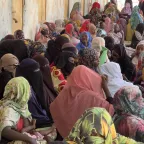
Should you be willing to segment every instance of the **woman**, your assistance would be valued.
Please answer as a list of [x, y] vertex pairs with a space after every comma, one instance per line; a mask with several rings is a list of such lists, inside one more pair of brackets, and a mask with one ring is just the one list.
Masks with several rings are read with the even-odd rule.
[[65, 87], [58, 96], [55, 100], [50, 106], [50, 110], [56, 126], [59, 132], [62, 136], [63, 138], [67, 137], [72, 128], [81, 115], [83, 114], [86, 109], [93, 107], [101, 107], [106, 108], [111, 115], [113, 115], [113, 106], [106, 101], [105, 98], [104, 94], [102, 90], [102, 80], [100, 76], [93, 71], [86, 67], [81, 65], [82, 66], [77, 66], [72, 72], [70, 76], [68, 77], [66, 86]]
[[106, 17], [105, 20], [105, 30], [107, 33], [108, 34], [112, 29], [112, 22], [110, 18], [108, 17]]
[[127, 86], [122, 88], [115, 94], [114, 99], [114, 105], [116, 113], [116, 115], [114, 121], [118, 133], [127, 136], [136, 140], [140, 142], [144, 142], [143, 136], [144, 132], [144, 128], [143, 130], [144, 124], [144, 100], [143, 100], [141, 92], [137, 86]]
[[[36, 127], [32, 126], [32, 122], [31, 115], [28, 109], [28, 103], [30, 96], [30, 86], [27, 80], [22, 77], [17, 77], [19, 78], [14, 78], [7, 83], [4, 94], [4, 98], [0, 101], [0, 106], [1, 104], [0, 111], [1, 115], [0, 120], [0, 141], [4, 138], [8, 140], [9, 141], [14, 141], [11, 143], [15, 143], [15, 141], [19, 141], [16, 143], [20, 144], [24, 143], [23, 142], [32, 144], [37, 143], [39, 143], [37, 137], [35, 138], [27, 134], [25, 134], [21, 132], [25, 130], [23, 129], [31, 125], [32, 128], [30, 129], [36, 129], [34, 128]], [[45, 141], [41, 142], [45, 144], [47, 142]], [[4, 142], [7, 143], [9, 142]]]
[[90, 144], [88, 143], [95, 144], [101, 143], [110, 144], [141, 144], [138, 142], [136, 142], [133, 140], [117, 134], [111, 117], [107, 111], [105, 109], [101, 108], [90, 108], [89, 110], [88, 108], [78, 120], [73, 127], [73, 128], [70, 133], [66, 139], [74, 142], [77, 143]]
[[[50, 100], [49, 102], [50, 97], [46, 92], [47, 88], [44, 84], [43, 82], [43, 78], [41, 73], [39, 64], [35, 61], [32, 59], [26, 58], [28, 59], [26, 59], [22, 61], [17, 69], [16, 76], [22, 76], [26, 78], [29, 82], [34, 92], [35, 96], [35, 98], [33, 98], [29, 105], [30, 111], [32, 114], [33, 118], [38, 119], [38, 123], [39, 122], [37, 125], [41, 124], [44, 121], [43, 125], [51, 125], [52, 123], [51, 115], [50, 114], [49, 110]], [[34, 106], [33, 105], [36, 107], [35, 109], [30, 107]], [[36, 104], [38, 103], [39, 105]], [[38, 109], [39, 107], [39, 111]]]
[[[57, 94], [56, 89], [55, 91], [53, 83], [52, 81], [51, 72], [48, 60], [44, 57], [40, 55], [38, 55], [33, 58], [36, 62], [37, 62], [39, 63], [41, 72], [43, 76], [43, 81], [44, 85], [46, 88], [45, 95], [47, 95], [47, 101], [49, 101], [48, 104], [49, 104], [54, 101], [55, 97], [56, 99]], [[46, 106], [49, 107], [49, 105]]]
[[25, 39], [24, 32], [21, 30], [16, 30], [14, 33], [15, 40], [16, 39], [21, 40]]
[[78, 50], [79, 51], [82, 49], [87, 48], [91, 48], [91, 44], [92, 38], [89, 32], [82, 32], [80, 35], [80, 43], [78, 43], [76, 47]]
[[107, 85], [112, 97], [114, 97], [115, 93], [120, 89], [125, 86], [133, 86], [133, 84], [129, 82], [125, 82], [127, 81], [123, 80], [123, 76], [121, 72], [121, 68], [120, 68], [119, 64], [113, 62], [109, 62], [105, 64], [103, 64], [100, 68], [100, 70], [102, 74], [107, 76], [108, 77], [108, 81]]
[[96, 36], [96, 26], [94, 24], [90, 24], [89, 26], [89, 30], [88, 30], [91, 35], [92, 38], [95, 38]]
[[63, 23], [64, 25], [64, 21], [61, 19], [59, 19], [55, 21], [56, 29], [56, 33], [60, 34], [62, 31], [63, 29], [64, 31]]
[[143, 17], [140, 15], [139, 10], [140, 10], [138, 6], [135, 6], [133, 9], [130, 20], [131, 26], [132, 29], [135, 30], [138, 24], [143, 23]]
[[140, 41], [144, 40], [144, 24], [142, 23], [141, 23], [137, 25], [136, 29], [132, 38], [132, 40], [131, 47], [135, 49], [137, 45]]
[[123, 45], [119, 44], [120, 45], [115, 45], [113, 50], [112, 53], [112, 61], [113, 61], [119, 64], [121, 69], [122, 74], [124, 74], [127, 78], [128, 80], [133, 81], [136, 74], [136, 70], [134, 65], [132, 63], [126, 52], [125, 47]]
[[70, 41], [67, 37], [61, 36], [59, 36], [55, 39], [57, 40], [50, 40], [48, 43], [48, 47], [46, 51], [46, 54], [45, 55], [48, 60], [49, 60], [50, 64], [53, 63], [57, 56], [60, 54], [62, 46], [64, 45], [62, 44], [68, 43]]
[[99, 21], [100, 21], [101, 18], [100, 5], [98, 2], [94, 2], [91, 9], [89, 13], [91, 22], [92, 23], [96, 26], [97, 26]]
[[20, 62], [24, 59], [30, 57], [32, 57], [34, 54], [34, 52], [33, 48], [32, 48], [28, 45], [28, 41], [27, 40], [21, 41], [23, 40], [6, 40], [8, 41], [4, 41], [0, 43], [0, 58], [5, 54], [10, 53], [14, 55], [18, 58]]
[[144, 40], [142, 41], [141, 41], [137, 44], [135, 53], [133, 54], [132, 59], [132, 63], [137, 67], [138, 66], [138, 62], [141, 52], [143, 52], [144, 50]]
[[70, 38], [72, 44], [76, 46], [80, 41], [76, 38], [74, 36], [74, 26], [71, 24], [67, 24], [65, 28], [65, 32]]
[[82, 25], [79, 31], [81, 33], [86, 31], [86, 33], [89, 29], [90, 20], [89, 22], [89, 20], [85, 20], [85, 21]]
[[105, 49], [105, 40], [104, 39], [100, 37], [97, 37], [93, 39], [92, 42], [92, 48], [96, 49], [96, 50], [99, 54], [100, 59], [100, 63], [99, 64], [101, 65], [108, 61], [109, 61], [107, 54], [108, 51], [106, 47]]
[[14, 55], [10, 54], [5, 54], [0, 60], [0, 72], [1, 70], [0, 75], [0, 99], [4, 98], [3, 97], [4, 89], [9, 80], [13, 78], [14, 76], [15, 78], [16, 68], [19, 64], [19, 60]]
[[125, 16], [124, 18], [128, 16], [131, 16], [132, 11], [130, 3], [126, 2], [124, 7], [121, 11], [121, 14]]
[[119, 10], [117, 8], [117, 1], [115, 0], [109, 0], [111, 1], [107, 4], [106, 4], [104, 12], [107, 16], [110, 15], [111, 15], [112, 20], [113, 22], [117, 22], [117, 21], [119, 18]]
[[109, 51], [110, 49], [111, 53], [114, 48], [114, 39], [112, 37], [108, 36], [107, 35], [104, 39], [105, 41], [105, 47], [108, 48]]
[[71, 73], [75, 66], [76, 60], [77, 59], [78, 51], [75, 46], [70, 43], [67, 43], [62, 46], [62, 51], [59, 55], [54, 62], [54, 66], [55, 64], [56, 68], [61, 69], [62, 72], [65, 78], [67, 78]]

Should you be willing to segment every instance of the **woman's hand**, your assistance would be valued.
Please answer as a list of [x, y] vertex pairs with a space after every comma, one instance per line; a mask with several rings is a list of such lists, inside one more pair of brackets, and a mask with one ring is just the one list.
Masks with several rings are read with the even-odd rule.
[[36, 139], [30, 137], [28, 141], [30, 144], [38, 144], [36, 140]]

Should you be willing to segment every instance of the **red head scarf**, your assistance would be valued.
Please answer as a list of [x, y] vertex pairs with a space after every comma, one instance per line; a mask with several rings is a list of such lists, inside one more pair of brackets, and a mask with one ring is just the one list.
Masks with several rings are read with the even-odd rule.
[[90, 20], [85, 20], [85, 21], [82, 25], [81, 30], [80, 28], [80, 33], [85, 32], [83, 31], [88, 31], [89, 29]]
[[74, 27], [72, 24], [67, 24], [65, 28], [66, 35], [67, 34], [69, 35], [72, 36], [72, 34]]

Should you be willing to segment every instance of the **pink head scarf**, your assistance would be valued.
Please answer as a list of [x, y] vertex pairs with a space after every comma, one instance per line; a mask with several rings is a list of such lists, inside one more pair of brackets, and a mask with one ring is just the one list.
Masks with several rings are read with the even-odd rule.
[[64, 138], [67, 137], [73, 126], [83, 113], [83, 112], [89, 108], [96, 107], [100, 107], [105, 108], [112, 116], [114, 112], [113, 106], [106, 101], [103, 93], [102, 86], [102, 80], [100, 75], [96, 73], [92, 70], [84, 66], [81, 65], [76, 67], [68, 78], [65, 87], [50, 106], [50, 110], [54, 121], [59, 132]]
[[71, 24], [67, 24], [65, 28], [66, 35], [67, 34], [70, 36], [74, 35], [73, 34], [74, 26]]

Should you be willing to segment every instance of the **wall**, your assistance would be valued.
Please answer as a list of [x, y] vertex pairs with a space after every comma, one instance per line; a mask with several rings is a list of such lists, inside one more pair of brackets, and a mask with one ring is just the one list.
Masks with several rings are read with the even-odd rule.
[[36, 0], [25, 0], [23, 11], [23, 30], [25, 34], [25, 37], [30, 39], [34, 40], [36, 29], [36, 28], [38, 24], [38, 4]]
[[65, 3], [64, 0], [47, 0], [46, 3], [46, 21], [53, 22], [58, 19], [64, 19], [64, 7]]
[[0, 0], [0, 39], [2, 39], [5, 35], [10, 34], [11, 34], [12, 30], [12, 15], [11, 11], [12, 7], [11, 7], [12, 5], [11, 0]]

